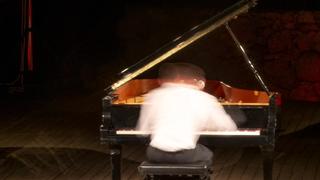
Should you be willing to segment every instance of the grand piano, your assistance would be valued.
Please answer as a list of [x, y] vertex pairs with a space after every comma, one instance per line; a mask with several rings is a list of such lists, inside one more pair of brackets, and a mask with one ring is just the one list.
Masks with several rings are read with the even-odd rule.
[[[275, 148], [277, 117], [277, 113], [279, 98], [278, 94], [270, 91], [248, 56], [245, 50], [228, 24], [232, 20], [244, 13], [257, 4], [257, 0], [241, 0], [228, 8], [185, 33], [171, 42], [165, 45], [152, 54], [143, 59], [121, 72], [121, 78], [106, 89], [107, 94], [102, 100], [102, 123], [100, 129], [100, 139], [102, 143], [109, 145], [111, 159], [112, 173], [112, 180], [121, 180], [121, 155], [122, 145], [126, 143], [135, 143], [147, 144], [149, 140], [147, 136], [140, 136], [150, 133], [146, 132], [135, 131], [135, 127], [139, 116], [140, 106], [143, 102], [143, 95], [147, 93], [151, 90], [159, 86], [157, 79], [146, 78], [142, 79], [138, 77], [145, 72], [156, 67], [171, 56], [201, 38], [218, 28], [225, 27], [235, 44], [235, 48], [237, 48], [242, 55], [246, 64], [261, 87], [262, 90], [251, 90], [233, 87], [224, 82], [208, 79], [206, 83], [205, 91], [217, 97], [225, 109], [236, 122], [243, 122], [238, 124], [239, 128], [237, 131], [227, 132], [209, 131], [205, 132], [201, 132], [200, 141], [208, 145], [217, 146], [226, 146], [245, 147], [256, 146], [260, 147], [263, 158], [263, 169], [264, 179], [272, 179], [273, 153]], [[236, 118], [246, 118], [244, 121]]]

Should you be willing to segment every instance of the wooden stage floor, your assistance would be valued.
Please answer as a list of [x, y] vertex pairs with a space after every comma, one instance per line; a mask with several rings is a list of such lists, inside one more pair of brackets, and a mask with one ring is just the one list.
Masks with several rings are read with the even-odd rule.
[[[0, 179], [42, 179], [58, 180], [71, 179], [111, 179], [110, 164], [108, 153], [108, 146], [99, 144], [99, 129], [101, 108], [99, 103], [103, 93], [90, 94], [66, 95], [57, 97], [7, 98], [0, 102], [1, 111], [0, 118]], [[275, 179], [283, 180], [294, 179], [316, 180], [320, 179], [320, 128], [319, 124], [320, 108], [318, 104], [298, 102], [289, 102], [283, 105], [280, 124], [282, 131], [277, 143], [273, 175]], [[218, 180], [251, 180], [262, 179], [261, 155], [258, 148], [219, 148], [214, 150], [213, 179]], [[122, 179], [134, 180], [143, 179], [138, 175], [137, 167], [145, 158], [144, 153], [145, 147], [141, 145], [126, 145], [124, 149], [124, 154], [122, 174]]]

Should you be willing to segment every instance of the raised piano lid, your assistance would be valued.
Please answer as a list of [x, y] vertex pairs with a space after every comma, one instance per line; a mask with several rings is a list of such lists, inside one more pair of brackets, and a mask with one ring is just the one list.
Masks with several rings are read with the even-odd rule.
[[[215, 96], [220, 100], [222, 105], [250, 105], [267, 106], [269, 103], [269, 98], [267, 93], [263, 91], [241, 89], [232, 87], [224, 83], [217, 81], [212, 80], [208, 80], [206, 83], [205, 91]], [[157, 79], [135, 79], [118, 88], [114, 93], [118, 96], [113, 102], [113, 104], [121, 104], [132, 105], [141, 104], [143, 101], [143, 95], [147, 93], [151, 90], [159, 86]]]
[[[178, 37], [171, 42], [165, 45], [156, 51], [152, 54], [141, 60], [132, 66], [125, 69], [121, 72], [122, 78], [121, 78], [106, 89], [107, 93], [110, 95], [114, 94], [116, 90], [125, 84], [146, 71], [152, 68], [163, 61], [167, 59], [171, 56], [194, 42], [199, 39], [221, 26], [224, 25], [231, 20], [237, 17], [241, 14], [246, 12], [257, 4], [257, 0], [241, 0], [230, 7], [225, 9], [220, 13], [212, 17], [201, 24], [194, 27], [179, 37]], [[137, 82], [133, 82], [132, 86], [133, 85]]]

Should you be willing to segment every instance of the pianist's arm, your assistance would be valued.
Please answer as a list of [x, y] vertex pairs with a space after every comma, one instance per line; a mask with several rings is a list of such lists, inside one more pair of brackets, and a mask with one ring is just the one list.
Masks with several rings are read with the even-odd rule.
[[211, 96], [208, 99], [207, 97], [208, 101], [207, 103], [210, 105], [205, 106], [208, 115], [207, 120], [206, 127], [204, 127], [205, 130], [212, 131], [228, 131], [237, 130], [237, 126], [233, 119], [226, 113], [224, 109], [215, 97]]

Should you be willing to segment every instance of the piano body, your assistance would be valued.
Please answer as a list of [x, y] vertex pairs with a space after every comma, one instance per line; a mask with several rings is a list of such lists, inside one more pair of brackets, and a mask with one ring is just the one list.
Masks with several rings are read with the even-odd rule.
[[103, 111], [102, 114], [102, 123], [100, 129], [100, 136], [101, 142], [109, 144], [111, 158], [112, 172], [112, 180], [121, 180], [121, 145], [125, 143], [135, 143], [148, 144], [148, 136], [141, 136], [141, 134], [148, 134], [148, 132], [140, 132], [134, 131], [139, 116], [140, 106], [143, 102], [143, 95], [149, 91], [159, 86], [157, 79], [134, 79], [134, 78], [165, 60], [170, 56], [217, 28], [224, 25], [230, 34], [236, 45], [239, 49], [252, 72], [264, 91], [243, 89], [232, 87], [222, 82], [207, 79], [205, 91], [217, 97], [225, 109], [237, 122], [237, 118], [241, 118], [238, 113], [243, 114], [246, 118], [245, 122], [239, 124], [239, 130], [234, 132], [200, 132], [200, 142], [208, 145], [219, 146], [234, 146], [238, 147], [255, 146], [260, 146], [263, 157], [263, 165], [264, 179], [272, 179], [273, 154], [275, 146], [277, 114], [277, 93], [270, 92], [260, 76], [236, 37], [228, 25], [228, 22], [242, 13], [246, 12], [252, 7], [256, 5], [256, 1], [252, 0], [242, 0], [213, 17], [161, 48], [153, 54], [135, 64], [122, 72], [123, 77], [106, 89], [108, 94], [102, 100]]

